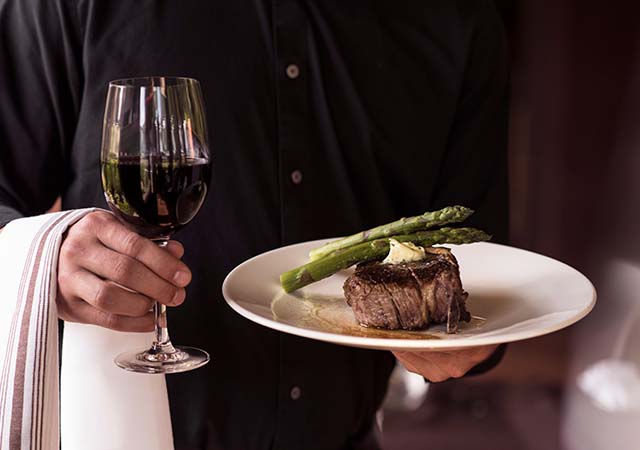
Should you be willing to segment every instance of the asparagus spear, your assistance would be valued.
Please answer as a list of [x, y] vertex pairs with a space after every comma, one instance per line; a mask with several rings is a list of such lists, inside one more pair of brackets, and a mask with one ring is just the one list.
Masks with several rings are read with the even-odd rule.
[[408, 234], [416, 231], [457, 222], [462, 222], [472, 214], [474, 210], [461, 206], [450, 206], [437, 211], [427, 212], [421, 215], [407, 218], [402, 218], [396, 221], [383, 225], [340, 239], [330, 242], [318, 248], [311, 250], [309, 257], [312, 261], [319, 259], [329, 254], [334, 251], [377, 239], [395, 235]]
[[[280, 279], [282, 288], [287, 292], [291, 292], [314, 282], [330, 276], [357, 263], [386, 256], [389, 251], [389, 238], [382, 238], [357, 244], [347, 248], [338, 249], [319, 259], [313, 260], [304, 265], [281, 274]], [[436, 244], [460, 244], [490, 240], [490, 236], [482, 231], [472, 228], [443, 228], [437, 230], [416, 232], [411, 234], [393, 236], [393, 238], [401, 242], [409, 241], [421, 246], [430, 246]]]

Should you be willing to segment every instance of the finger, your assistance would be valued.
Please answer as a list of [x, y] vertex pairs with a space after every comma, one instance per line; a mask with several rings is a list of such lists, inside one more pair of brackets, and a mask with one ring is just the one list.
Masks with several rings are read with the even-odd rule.
[[409, 355], [415, 362], [415, 364], [426, 368], [435, 375], [439, 374], [447, 375], [444, 379], [461, 377], [472, 367], [476, 364], [475, 360], [471, 357], [475, 354], [475, 351], [464, 350], [460, 351], [446, 352], [441, 351], [435, 352], [416, 352]]
[[[171, 253], [173, 251], [167, 251], [151, 241], [129, 230], [113, 218], [105, 226], [96, 228], [96, 236], [105, 246], [115, 251], [126, 255], [139, 261], [163, 279], [179, 287], [185, 287], [191, 280], [191, 273], [187, 266]], [[179, 244], [171, 244], [172, 249]]]
[[426, 361], [419, 357], [413, 352], [393, 352], [396, 356], [405, 367], [409, 371], [422, 376], [432, 382], [440, 382], [449, 379], [451, 376], [439, 366], [430, 362]]
[[457, 361], [455, 356], [448, 359], [445, 357], [430, 359], [430, 368], [437, 379], [431, 381], [443, 381], [452, 378], [459, 378], [463, 376], [473, 364], [465, 360], [461, 361]]
[[473, 356], [474, 361], [475, 359], [476, 364], [485, 360], [493, 354], [497, 349], [499, 345], [490, 345], [478, 347], [476, 352]]
[[183, 246], [179, 241], [173, 240], [171, 240], [167, 242], [167, 246], [163, 249], [170, 252], [175, 258], [181, 259], [184, 255], [185, 251]]
[[66, 322], [75, 322], [91, 324], [117, 331], [130, 332], [146, 332], [153, 331], [154, 327], [155, 317], [153, 312], [148, 313], [141, 317], [131, 317], [102, 311], [83, 301], [78, 300], [77, 303], [60, 315]]
[[430, 359], [426, 359], [421, 356], [420, 353], [411, 353], [404, 356], [411, 360], [414, 366], [418, 368], [420, 372], [418, 372], [431, 382], [441, 382], [447, 380], [452, 377], [452, 373], [436, 361]]
[[395, 352], [397, 358], [404, 362], [407, 362], [416, 368], [423, 371], [425, 367], [429, 367], [431, 363], [429, 360], [426, 360], [419, 356], [419, 354], [415, 352]]
[[403, 353], [399, 352], [396, 352], [394, 351], [392, 352], [397, 359], [407, 370], [414, 373], [419, 374], [419, 370], [418, 369], [412, 362], [409, 358], [405, 358]]
[[161, 278], [143, 264], [137, 260], [109, 249], [96, 242], [95, 246], [80, 259], [79, 263], [81, 267], [107, 280], [113, 281], [122, 286], [169, 306], [176, 306], [182, 303], [185, 297], [184, 289], [177, 287]]
[[480, 346], [467, 349], [457, 350], [438, 353], [430, 355], [430, 359], [434, 359], [440, 362], [447, 362], [450, 364], [467, 367], [468, 369], [483, 361], [494, 352], [498, 345], [491, 345], [489, 346]]
[[443, 372], [454, 378], [459, 378], [463, 376], [473, 367], [487, 358], [498, 346], [482, 346], [473, 348], [448, 351], [434, 351], [418, 352], [412, 353], [412, 357], [422, 360], [422, 366], [437, 367]]
[[146, 315], [153, 306], [154, 300], [135, 292], [129, 291], [111, 282], [103, 280], [91, 272], [84, 270], [80, 270], [74, 273], [74, 287], [73, 292], [74, 296], [87, 302], [102, 311], [115, 314], [133, 317], [138, 317]]
[[447, 360], [479, 362], [485, 359], [498, 347], [491, 344], [491, 346], [481, 346], [463, 349], [451, 350], [437, 350], [410, 352], [414, 355], [426, 361], [433, 361], [435, 360], [440, 361]]

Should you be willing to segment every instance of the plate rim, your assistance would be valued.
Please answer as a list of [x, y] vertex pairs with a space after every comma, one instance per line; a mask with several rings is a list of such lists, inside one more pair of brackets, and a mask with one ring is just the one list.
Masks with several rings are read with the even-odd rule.
[[222, 285], [222, 295], [226, 302], [236, 313], [253, 322], [274, 330], [301, 337], [341, 345], [353, 347], [383, 350], [448, 350], [458, 348], [465, 348], [514, 342], [530, 339], [553, 333], [577, 323], [589, 314], [595, 306], [597, 299], [597, 292], [592, 282], [582, 272], [571, 266], [552, 257], [517, 247], [491, 242], [483, 242], [463, 245], [474, 245], [478, 244], [492, 246], [504, 247], [547, 259], [563, 266], [574, 272], [585, 281], [591, 292], [591, 298], [587, 306], [575, 315], [537, 332], [533, 330], [511, 333], [508, 339], [504, 339], [505, 335], [494, 335], [483, 337], [470, 336], [451, 339], [419, 339], [383, 338], [346, 335], [304, 328], [269, 319], [244, 308], [234, 299], [230, 292], [230, 284], [240, 271], [257, 259], [267, 257], [271, 254], [289, 250], [295, 247], [311, 245], [319, 245], [334, 239], [319, 239], [296, 243], [270, 250], [254, 256], [235, 266], [226, 276]]

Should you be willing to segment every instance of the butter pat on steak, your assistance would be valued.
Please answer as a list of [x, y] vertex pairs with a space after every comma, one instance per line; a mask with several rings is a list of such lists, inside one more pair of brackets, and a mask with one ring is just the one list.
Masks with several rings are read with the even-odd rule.
[[410, 330], [421, 329], [435, 323], [446, 323], [447, 333], [455, 333], [460, 321], [469, 321], [471, 316], [464, 305], [468, 294], [463, 290], [457, 260], [447, 248], [426, 248], [427, 253], [424, 260], [395, 264], [385, 264], [378, 262], [363, 263], [357, 267], [355, 273], [346, 279], [343, 288], [347, 302], [354, 312], [356, 319], [362, 326], [389, 329], [401, 329]]

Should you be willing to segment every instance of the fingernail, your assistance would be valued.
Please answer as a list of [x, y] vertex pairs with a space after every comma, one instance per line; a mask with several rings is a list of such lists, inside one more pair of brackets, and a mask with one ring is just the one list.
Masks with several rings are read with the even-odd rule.
[[174, 276], [174, 280], [176, 284], [182, 286], [186, 285], [189, 281], [190, 277], [188, 273], [184, 271], [178, 271]]
[[184, 299], [183, 294], [184, 291], [182, 289], [178, 289], [180, 290], [177, 290], [172, 299], [171, 304], [173, 305], [177, 305], [181, 303]]

